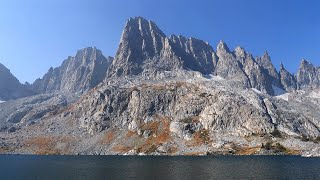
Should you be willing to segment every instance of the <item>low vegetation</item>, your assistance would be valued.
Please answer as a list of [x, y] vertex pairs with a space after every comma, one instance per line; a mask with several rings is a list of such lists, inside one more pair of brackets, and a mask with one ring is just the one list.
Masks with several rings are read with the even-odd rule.
[[122, 145], [116, 145], [118, 146], [114, 146], [112, 149], [113, 151], [121, 153], [125, 153], [132, 149], [131, 147]]
[[186, 142], [186, 145], [190, 147], [195, 146], [199, 146], [205, 144], [206, 144], [206, 145], [211, 143], [212, 141], [209, 134], [209, 131], [205, 129], [201, 129], [201, 130], [194, 133], [193, 136], [192, 140]]
[[69, 151], [71, 138], [70, 137], [60, 136], [37, 136], [39, 137], [34, 137], [25, 141], [24, 143], [30, 150], [34, 151], [35, 154], [42, 155], [52, 155], [67, 154]]
[[[134, 149], [136, 153], [141, 153], [150, 154], [155, 153], [159, 146], [160, 146], [169, 142], [170, 142], [171, 138], [170, 133], [170, 121], [168, 118], [157, 116], [155, 116], [156, 121], [146, 122], [148, 123], [143, 123], [139, 125], [139, 129], [141, 130], [142, 134], [140, 135], [139, 136], [137, 132], [128, 131], [125, 136], [126, 139], [122, 141], [129, 143], [124, 146], [117, 145], [112, 149], [116, 152], [122, 153]], [[170, 146], [167, 153], [175, 153], [177, 150], [177, 148], [173, 146]], [[151, 133], [147, 136], [143, 135], [145, 131], [149, 131]]]
[[111, 131], [106, 132], [103, 136], [100, 141], [100, 143], [105, 145], [110, 143], [115, 137], [115, 132], [113, 130], [109, 130]]
[[274, 137], [278, 138], [282, 138], [282, 136], [281, 132], [277, 129], [275, 129], [272, 133], [271, 131], [271, 135]]
[[281, 143], [269, 141], [265, 144], [262, 144], [261, 149], [263, 149], [271, 151], [274, 153], [278, 154], [282, 154], [295, 155], [299, 154], [299, 151], [295, 150], [289, 149], [280, 144]]
[[312, 142], [316, 143], [320, 143], [320, 136], [315, 138], [314, 139], [313, 137]]
[[189, 116], [191, 117], [187, 117], [180, 120], [180, 122], [187, 123], [194, 123], [199, 122], [199, 116]]
[[306, 142], [320, 143], [320, 136], [318, 137], [309, 137], [305, 135], [302, 135], [301, 137], [301, 141]]

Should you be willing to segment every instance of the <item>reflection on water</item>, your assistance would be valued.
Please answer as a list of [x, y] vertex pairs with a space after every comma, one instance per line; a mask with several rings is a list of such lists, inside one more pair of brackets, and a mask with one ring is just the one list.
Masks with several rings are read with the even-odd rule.
[[135, 157], [113, 156], [19, 156], [13, 155], [11, 156], [0, 156], [0, 179], [7, 179], [11, 180], [18, 179], [55, 179], [91, 179], [89, 180], [102, 179], [320, 179], [320, 158], [304, 158], [296, 156], [219, 156], [197, 157]]

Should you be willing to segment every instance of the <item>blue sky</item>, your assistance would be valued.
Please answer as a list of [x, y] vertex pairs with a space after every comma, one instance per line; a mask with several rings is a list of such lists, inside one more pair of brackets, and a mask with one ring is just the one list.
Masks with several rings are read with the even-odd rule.
[[290, 72], [296, 71], [302, 58], [306, 58], [315, 65], [320, 65], [320, 1], [316, 0], [180, 0], [54, 0], [0, 0], [0, 62], [7, 66], [21, 82], [27, 81], [32, 82], [37, 78], [43, 76], [51, 66], [55, 67], [60, 65], [62, 61], [70, 55], [74, 55], [78, 49], [90, 46], [95, 46], [103, 51], [104, 55], [114, 56], [116, 51], [125, 22], [129, 17], [142, 16], [155, 22], [167, 34], [181, 34], [188, 37], [192, 36], [209, 42], [215, 48], [219, 40], [224, 40], [231, 50], [240, 45], [255, 56], [260, 56], [267, 50], [277, 68], [282, 61]]

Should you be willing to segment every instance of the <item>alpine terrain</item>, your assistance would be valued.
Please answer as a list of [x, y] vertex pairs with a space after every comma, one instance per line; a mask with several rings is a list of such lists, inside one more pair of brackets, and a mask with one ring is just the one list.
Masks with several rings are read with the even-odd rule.
[[0, 153], [11, 154], [31, 154], [130, 155], [195, 155], [238, 154], [242, 155], [257, 154], [286, 154], [310, 156], [320, 156], [320, 69], [303, 58], [297, 73], [291, 75], [282, 63], [279, 72], [273, 65], [269, 53], [265, 52], [262, 56], [256, 57], [241, 47], [237, 47], [233, 50], [228, 48], [227, 44], [222, 41], [215, 47], [204, 41], [179, 35], [166, 36], [154, 22], [139, 17], [128, 19], [123, 30], [118, 49], [114, 58], [104, 56], [101, 51], [93, 47], [79, 50], [74, 57], [68, 57], [58, 68], [50, 68], [46, 74], [32, 84], [21, 85], [5, 66], [0, 65], [0, 100], [5, 102], [0, 103]]

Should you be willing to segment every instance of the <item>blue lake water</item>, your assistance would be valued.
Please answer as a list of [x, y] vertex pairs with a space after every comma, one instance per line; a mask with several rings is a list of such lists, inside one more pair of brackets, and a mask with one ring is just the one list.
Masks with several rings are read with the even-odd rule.
[[295, 156], [215, 156], [193, 157], [158, 157], [116, 156], [31, 156], [9, 155], [0, 155], [0, 180], [18, 180], [36, 179], [40, 180], [49, 179], [55, 180], [60, 179], [90, 180], [117, 179], [180, 179], [184, 180], [189, 179], [320, 179], [320, 158], [306, 158]]

